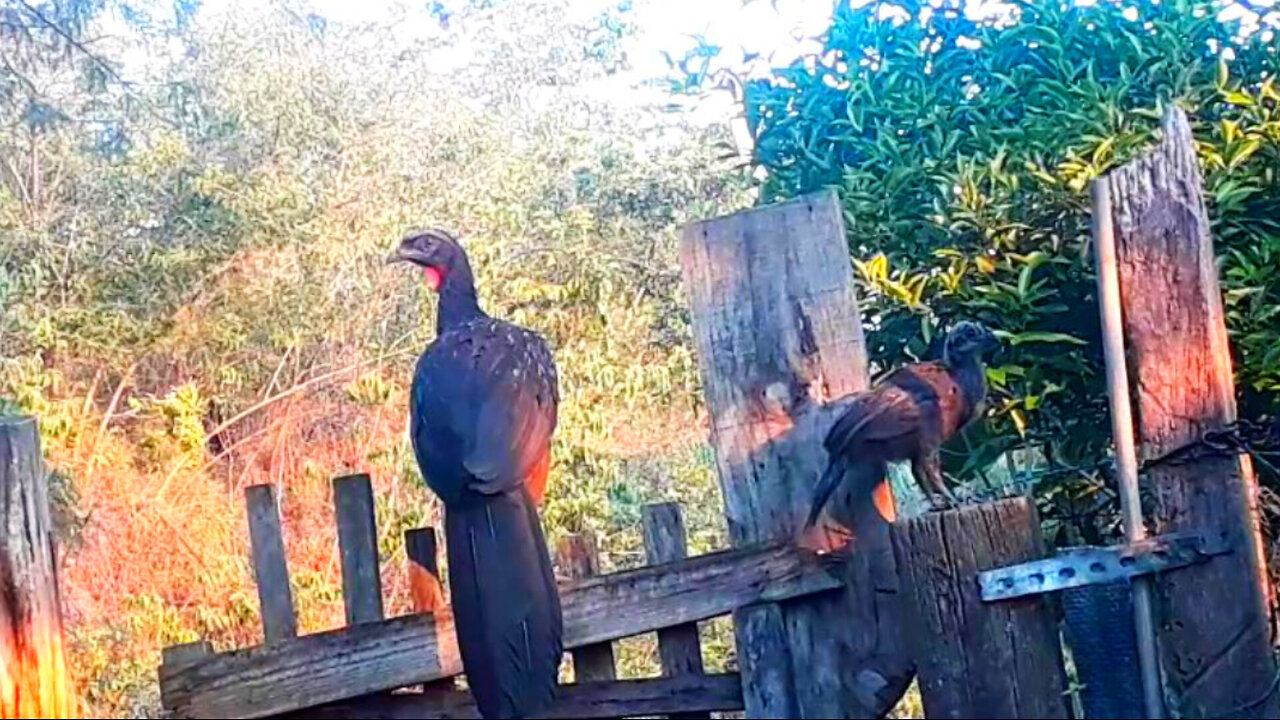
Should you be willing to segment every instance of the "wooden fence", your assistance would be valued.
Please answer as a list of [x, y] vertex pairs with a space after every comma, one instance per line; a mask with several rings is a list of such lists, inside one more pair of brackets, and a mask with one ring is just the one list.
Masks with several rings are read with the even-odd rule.
[[[273, 486], [249, 487], [246, 498], [266, 643], [256, 647], [214, 654], [204, 642], [168, 649], [160, 673], [162, 703], [170, 716], [185, 718], [256, 718], [294, 715], [311, 718], [476, 718], [469, 696], [445, 682], [462, 672], [450, 611], [442, 603], [436, 571], [433, 529], [414, 530], [406, 535], [413, 591], [420, 614], [384, 620], [370, 480], [361, 474], [334, 480], [334, 497], [348, 627], [298, 638]], [[840, 561], [779, 544], [684, 558], [685, 533], [679, 506], [657, 505], [644, 510], [646, 546], [652, 566], [597, 577], [594, 544], [582, 537], [569, 538], [559, 550], [560, 565], [576, 577], [562, 588], [566, 648], [571, 649], [579, 684], [565, 686], [548, 718], [605, 718], [669, 714], [705, 718], [710, 711], [737, 711], [743, 708], [741, 681], [737, 675], [704, 675], [696, 624], [760, 602], [775, 602], [839, 590]], [[657, 630], [665, 678], [616, 682], [611, 642]], [[417, 686], [416, 691], [387, 694]]]

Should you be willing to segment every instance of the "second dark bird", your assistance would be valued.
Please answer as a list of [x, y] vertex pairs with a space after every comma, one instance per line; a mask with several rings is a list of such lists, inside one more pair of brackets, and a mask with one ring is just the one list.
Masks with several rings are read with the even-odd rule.
[[978, 416], [987, 394], [983, 356], [999, 347], [995, 335], [982, 325], [968, 321], [958, 323], [946, 337], [942, 360], [917, 363], [895, 369], [869, 390], [842, 400], [844, 408], [823, 442], [829, 456], [827, 468], [815, 488], [813, 503], [806, 527], [813, 527], [835, 492], [844, 485], [852, 504], [870, 503], [872, 491], [884, 479], [889, 462], [911, 461], [914, 478], [936, 509], [945, 507], [955, 500], [944, 482], [939, 455], [940, 447]]
[[389, 261], [419, 265], [428, 283], [439, 295], [437, 337], [418, 362], [411, 393], [411, 433], [413, 447], [425, 480], [444, 505], [451, 599], [466, 679], [483, 718], [524, 718], [543, 714], [554, 699], [562, 650], [562, 614], [557, 588], [538, 512], [547, 482], [559, 400], [555, 363], [546, 342], [533, 332], [487, 315], [480, 307], [469, 262], [461, 246], [447, 233], [438, 230], [414, 234], [404, 239]]

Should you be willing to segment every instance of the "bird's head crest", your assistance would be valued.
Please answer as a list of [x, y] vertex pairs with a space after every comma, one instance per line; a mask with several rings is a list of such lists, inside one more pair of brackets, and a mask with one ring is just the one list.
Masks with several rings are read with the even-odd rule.
[[986, 354], [995, 351], [999, 346], [999, 341], [997, 337], [990, 329], [979, 323], [971, 321], [961, 321], [954, 326], [947, 336], [944, 349], [944, 358], [948, 364], [981, 357]]
[[432, 290], [439, 291], [452, 271], [465, 261], [465, 254], [457, 239], [447, 231], [435, 229], [420, 231], [414, 231], [404, 237], [397, 248], [387, 259], [388, 263], [408, 262], [421, 267]]

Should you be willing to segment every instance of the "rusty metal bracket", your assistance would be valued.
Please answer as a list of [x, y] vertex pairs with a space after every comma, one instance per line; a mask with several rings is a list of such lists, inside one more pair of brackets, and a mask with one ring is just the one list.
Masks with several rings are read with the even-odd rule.
[[1063, 550], [1056, 557], [982, 572], [978, 576], [983, 602], [994, 602], [1095, 584], [1102, 584], [1175, 569], [1203, 562], [1213, 556], [1229, 553], [1233, 548], [1224, 540], [1217, 540], [1198, 534], [1170, 534], [1147, 539], [1135, 544], [1106, 547], [1082, 547]]

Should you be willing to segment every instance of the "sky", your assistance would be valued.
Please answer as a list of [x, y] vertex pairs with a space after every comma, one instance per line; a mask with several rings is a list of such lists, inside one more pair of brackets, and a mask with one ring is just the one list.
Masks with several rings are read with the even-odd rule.
[[[694, 44], [693, 36], [702, 35], [709, 43], [725, 47], [730, 57], [739, 57], [739, 48], [772, 55], [775, 64], [785, 64], [815, 47], [814, 38], [829, 26], [835, 0], [753, 0], [745, 4], [743, 0], [634, 0], [632, 17], [638, 26], [638, 33], [629, 40], [629, 57], [637, 74], [649, 77], [666, 75], [667, 67], [663, 52], [680, 55]], [[403, 0], [311, 0], [311, 4], [325, 17], [341, 22], [355, 22], [378, 19], [390, 13]], [[585, 17], [594, 17], [607, 5], [616, 5], [618, 0], [572, 0], [573, 6], [581, 8]]]

